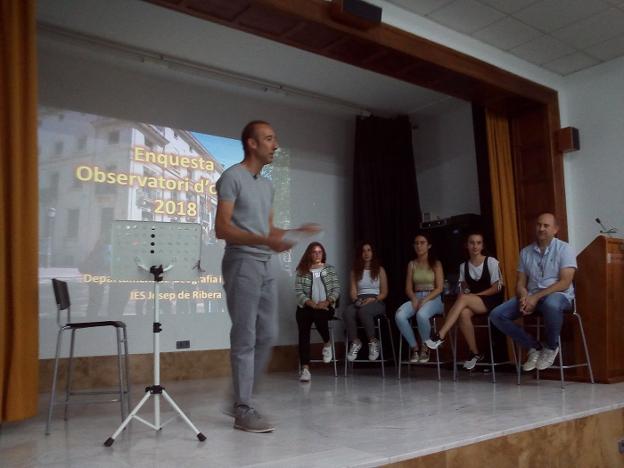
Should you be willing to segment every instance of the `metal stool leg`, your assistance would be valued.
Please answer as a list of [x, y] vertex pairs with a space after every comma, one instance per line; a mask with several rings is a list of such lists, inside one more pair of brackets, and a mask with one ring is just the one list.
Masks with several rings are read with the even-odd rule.
[[[438, 380], [441, 381], [440, 359], [439, 352], [439, 347], [435, 349], [436, 353], [436, 360]], [[437, 333], [437, 317], [433, 317], [433, 327], [434, 333]], [[424, 347], [427, 345], [423, 343], [422, 346]]]
[[125, 326], [123, 328], [124, 352], [125, 379], [126, 400], [127, 410], [127, 414], [129, 414], [131, 410], [130, 382], [129, 363], [128, 341], [127, 336], [127, 330]]
[[64, 404], [64, 420], [67, 421], [68, 417], [68, 406], [71, 390], [71, 382], [72, 376], [73, 360], [75, 345], [75, 337], [76, 329], [71, 329], [70, 350], [67, 367], [66, 386], [66, 392]]
[[378, 317], [377, 320], [378, 340], [379, 338], [380, 354], [381, 362], [382, 376], [385, 380], [385, 360], [383, 352], [383, 341], [381, 325], [381, 318]]
[[[540, 322], [540, 318], [538, 315], [536, 318], [536, 338], [537, 340], [541, 345], [540, 338], [541, 327]], [[539, 380], [540, 378], [540, 372], [537, 368], [536, 373], [536, 380]]]
[[121, 413], [121, 417], [122, 421], [126, 418], [125, 407], [124, 381], [123, 372], [122, 353], [121, 332], [118, 327], [115, 327], [116, 342], [117, 348], [118, 375], [119, 380], [118, 384], [119, 390], [119, 396]]
[[521, 353], [520, 349], [516, 349], [516, 344], [512, 339], [512, 351], [514, 359], [514, 363], [516, 367], [517, 381], [517, 385], [520, 385], [521, 376], [520, 371], [520, 359]]
[[349, 342], [346, 327], [345, 325], [344, 330], [344, 339], [345, 347], [344, 368], [344, 377], [347, 377], [348, 373], [348, 361], [347, 357], [348, 357], [349, 346]]
[[58, 333], [55, 357], [55, 361], [53, 375], [51, 392], [48, 413], [48, 418], [47, 418], [45, 434], [48, 435], [50, 434], [50, 426], [54, 404], [55, 402], [58, 371], [59, 358], [62, 342], [62, 334], [65, 329], [61, 328]]
[[398, 355], [399, 359], [398, 364], [397, 379], [401, 379], [402, 358], [402, 347], [403, 339], [402, 335], [400, 335], [399, 340], [399, 348]]
[[563, 358], [563, 349], [562, 342], [560, 336], [558, 336], [559, 352], [559, 365], [561, 384], [561, 389], [564, 389], [564, 383], [565, 383], [564, 379]]
[[457, 333], [457, 326], [456, 324], [453, 328], [454, 335], [453, 336], [453, 380], [457, 382]]
[[455, 326], [448, 332], [450, 333], [449, 338], [449, 342], [451, 346], [452, 355], [453, 363], [453, 374], [454, 372], [453, 379], [455, 382], [456, 378], [456, 371], [457, 349], [457, 326]]
[[334, 333], [333, 329], [333, 325], [329, 327], [330, 336], [330, 340], [332, 352], [332, 358], [334, 370], [334, 376], [338, 378], [337, 368], [337, 364], [335, 346]]
[[590, 380], [592, 384], [595, 383], [588, 350], [584, 329], [582, 322], [581, 316], [576, 311], [572, 314], [575, 315], [578, 321], [579, 327], [581, 334], [585, 355], [585, 357], [589, 372], [590, 376]]
[[389, 335], [393, 357], [393, 361], [394, 365], [397, 365], [396, 353], [395, 349], [394, 340], [393, 336], [392, 331], [391, 323], [388, 317], [386, 315], [386, 322], [387, 328]]
[[492, 383], [496, 383], [495, 366], [495, 362], [493, 348], [492, 334], [490, 318], [488, 314], [487, 323], [488, 335], [490, 355], [490, 359], [492, 376]]

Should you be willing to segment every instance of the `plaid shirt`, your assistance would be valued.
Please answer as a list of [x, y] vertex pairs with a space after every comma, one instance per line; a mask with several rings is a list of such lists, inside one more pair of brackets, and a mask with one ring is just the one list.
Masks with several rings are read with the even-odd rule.
[[[335, 269], [332, 265], [327, 265], [321, 270], [320, 274], [321, 280], [325, 288], [327, 300], [334, 305], [340, 294], [340, 287], [338, 277]], [[297, 273], [295, 281], [295, 290], [297, 298], [298, 307], [303, 307], [306, 301], [311, 298], [312, 290], [312, 272], [307, 273], [302, 275]]]

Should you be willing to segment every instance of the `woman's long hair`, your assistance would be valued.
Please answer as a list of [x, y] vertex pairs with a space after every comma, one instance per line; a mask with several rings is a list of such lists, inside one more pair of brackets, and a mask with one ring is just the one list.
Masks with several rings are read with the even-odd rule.
[[308, 245], [296, 269], [297, 273], [301, 275], [306, 274], [310, 272], [310, 268], [312, 264], [312, 258], [311, 253], [314, 248], [320, 247], [323, 253], [322, 256], [322, 262], [325, 263], [326, 261], [326, 252], [324, 246], [319, 242], [313, 242]]
[[379, 276], [380, 269], [381, 267], [380, 262], [376, 255], [372, 242], [364, 241], [358, 244], [356, 248], [352, 268], [356, 281], [360, 281], [362, 279], [365, 263], [362, 257], [362, 252], [365, 245], [369, 245], [372, 252], [372, 257], [370, 263], [370, 275], [372, 280], [376, 280]]
[[[435, 247], [431, 241], [429, 234], [425, 232], [417, 232], [414, 237], [414, 241], [418, 237], [424, 237], [429, 245], [432, 247], [428, 249], [427, 260], [429, 267], [433, 270], [437, 261], [437, 256], [435, 252]], [[414, 249], [414, 257], [415, 259], [418, 257]]]

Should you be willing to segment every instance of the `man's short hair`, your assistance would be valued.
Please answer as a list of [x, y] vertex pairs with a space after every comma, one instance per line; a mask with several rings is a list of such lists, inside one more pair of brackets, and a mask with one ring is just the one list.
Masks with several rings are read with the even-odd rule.
[[241, 141], [245, 155], [248, 153], [248, 145], [247, 140], [250, 138], [254, 138], [255, 136], [256, 127], [260, 125], [271, 125], [267, 122], [262, 120], [253, 120], [246, 124], [242, 131], [241, 137]]

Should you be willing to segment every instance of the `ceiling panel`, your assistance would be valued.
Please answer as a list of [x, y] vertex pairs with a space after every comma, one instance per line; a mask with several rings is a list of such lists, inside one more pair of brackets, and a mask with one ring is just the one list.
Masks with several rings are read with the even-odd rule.
[[498, 10], [508, 14], [514, 13], [525, 8], [530, 5], [535, 3], [539, 0], [481, 0], [481, 2], [491, 6]]
[[448, 4], [453, 2], [455, 0], [389, 0], [389, 4], [390, 3], [394, 4], [412, 12], [421, 15], [427, 15], [443, 7]]
[[545, 32], [550, 32], [591, 16], [607, 9], [610, 5], [601, 0], [541, 0], [520, 11], [515, 13], [514, 16], [524, 22]]
[[544, 68], [551, 70], [562, 75], [566, 75], [596, 65], [600, 61], [582, 52], [575, 52], [575, 53], [565, 56], [551, 62], [544, 64]]
[[508, 50], [543, 35], [541, 32], [511, 17], [506, 17], [501, 20], [486, 27], [474, 33], [473, 36], [502, 50]]
[[510, 52], [519, 57], [529, 61], [540, 65], [544, 63], [549, 62], [574, 52], [574, 48], [565, 44], [557, 39], [544, 35], [523, 44], [510, 50]]
[[474, 32], [503, 18], [504, 14], [488, 6], [473, 0], [457, 0], [433, 12], [429, 16], [436, 21], [455, 30], [468, 34]]
[[624, 54], [624, 0], [461, 0], [436, 2], [432, 0], [387, 0], [398, 6], [504, 51], [509, 52], [527, 61], [559, 74], [564, 75], [613, 59]]
[[552, 33], [553, 36], [579, 49], [585, 48], [624, 34], [624, 10], [612, 7], [598, 14], [582, 20]]
[[608, 61], [624, 55], [624, 35], [622, 35], [586, 49], [587, 53], [604, 61]]

